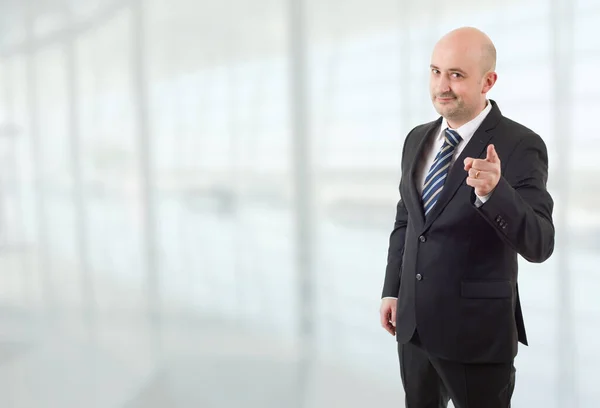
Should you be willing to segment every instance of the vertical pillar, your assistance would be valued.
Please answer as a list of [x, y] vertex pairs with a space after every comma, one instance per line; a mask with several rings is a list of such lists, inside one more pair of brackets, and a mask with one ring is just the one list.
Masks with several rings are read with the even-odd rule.
[[[292, 128], [292, 152], [293, 196], [295, 223], [295, 251], [294, 264], [296, 268], [297, 286], [297, 300], [299, 321], [298, 332], [300, 356], [298, 375], [298, 389], [300, 395], [306, 396], [311, 370], [311, 362], [316, 352], [315, 334], [315, 254], [314, 180], [313, 175], [314, 165], [312, 157], [309, 128], [307, 62], [305, 0], [288, 0], [289, 12], [290, 41], [289, 45], [290, 53], [289, 66], [291, 122]], [[303, 398], [297, 398], [296, 406], [301, 407], [305, 405]]]
[[[161, 303], [159, 287], [158, 249], [156, 229], [156, 194], [154, 186], [154, 176], [152, 166], [152, 142], [149, 121], [149, 99], [147, 83], [145, 30], [144, 7], [144, 0], [135, 0], [131, 2], [132, 20], [131, 28], [132, 42], [132, 74], [134, 111], [137, 133], [137, 145], [139, 153], [142, 215], [143, 215], [142, 230], [143, 253], [146, 276], [146, 294], [147, 310], [152, 332], [153, 339], [159, 342], [161, 323]], [[154, 345], [159, 347], [160, 343]]]
[[[81, 278], [81, 289], [83, 309], [83, 318], [88, 326], [89, 334], [92, 335], [93, 326], [95, 318], [95, 300], [93, 288], [92, 269], [90, 255], [88, 219], [86, 208], [86, 202], [84, 190], [82, 158], [83, 152], [81, 145], [80, 120], [80, 112], [79, 107], [81, 103], [79, 96], [78, 82], [79, 78], [79, 67], [77, 62], [76, 43], [76, 33], [71, 32], [65, 43], [65, 47], [67, 82], [68, 128], [70, 143], [70, 167], [73, 180], [73, 201], [75, 213], [75, 242], [77, 261]], [[74, 22], [69, 8], [64, 10], [66, 15], [65, 22], [67, 26], [74, 27]]]
[[29, 128], [32, 164], [33, 168], [33, 182], [36, 198], [34, 205], [35, 211], [37, 239], [36, 251], [37, 255], [37, 272], [41, 275], [43, 303], [47, 312], [54, 317], [56, 305], [56, 301], [52, 284], [52, 267], [48, 250], [48, 239], [46, 215], [46, 199], [44, 178], [42, 170], [43, 156], [40, 133], [40, 113], [38, 95], [38, 89], [34, 43], [34, 23], [35, 19], [34, 12], [35, 4], [33, 0], [26, 2], [25, 13], [27, 42], [26, 63], [27, 99], [29, 114]]
[[309, 341], [314, 335], [315, 298], [314, 289], [314, 244], [315, 238], [313, 165], [308, 127], [309, 119], [307, 97], [308, 82], [307, 77], [307, 54], [305, 26], [305, 0], [289, 0], [290, 8], [290, 46], [291, 56], [290, 60], [291, 102], [292, 146], [295, 228], [295, 261], [298, 282], [299, 320], [299, 333], [303, 341]]
[[576, 341], [573, 310], [573, 303], [571, 279], [571, 270], [569, 262], [570, 250], [567, 223], [567, 213], [569, 209], [569, 171], [571, 167], [569, 160], [571, 147], [568, 136], [572, 129], [572, 121], [571, 110], [573, 102], [572, 94], [573, 78], [573, 3], [569, 0], [552, 0], [551, 7], [552, 47], [551, 65], [553, 69], [553, 117], [554, 141], [556, 148], [555, 152], [560, 152], [560, 157], [550, 158], [553, 170], [551, 176], [557, 188], [557, 196], [561, 204], [554, 216], [556, 226], [561, 229], [560, 251], [556, 253], [558, 289], [558, 320], [557, 332], [558, 372], [557, 385], [558, 399], [557, 406], [578, 407], [576, 380]]

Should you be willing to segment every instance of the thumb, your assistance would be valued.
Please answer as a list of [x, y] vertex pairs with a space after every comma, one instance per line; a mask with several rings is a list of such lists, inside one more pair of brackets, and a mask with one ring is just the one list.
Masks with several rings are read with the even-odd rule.
[[391, 321], [393, 326], [396, 327], [396, 307], [392, 307], [391, 314]]
[[497, 153], [493, 144], [489, 144], [487, 148], [487, 154], [486, 161], [493, 163], [499, 163], [500, 161]]

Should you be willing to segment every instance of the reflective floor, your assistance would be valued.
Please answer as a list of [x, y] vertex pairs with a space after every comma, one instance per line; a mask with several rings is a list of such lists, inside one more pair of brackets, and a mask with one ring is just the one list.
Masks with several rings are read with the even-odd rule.
[[[100, 407], [104, 408], [213, 407], [301, 407], [306, 408], [404, 406], [393, 340], [390, 336], [389, 349], [382, 352], [390, 356], [385, 364], [362, 367], [348, 354], [345, 362], [341, 352], [325, 356], [318, 352], [311, 352], [292, 343], [230, 323], [197, 318], [167, 320], [160, 331], [143, 319], [125, 315], [97, 318], [94, 323], [76, 316], [54, 319], [28, 314], [5, 307], [0, 309], [1, 323], [0, 352], [0, 406], [20, 408], [46, 407], [59, 408]], [[544, 366], [552, 366], [553, 362], [536, 359], [529, 349], [524, 349], [517, 363], [517, 386], [514, 407], [556, 406], [554, 394], [544, 389]], [[579, 401], [579, 407], [595, 407], [592, 394], [589, 399]]]
[[0, 407], [125, 407], [129, 408], [178, 407], [317, 407], [347, 406], [356, 407], [380, 405], [399, 406], [401, 397], [392, 365], [380, 369], [390, 371], [389, 381], [381, 382], [382, 376], [369, 376], [341, 363], [319, 358], [302, 361], [299, 348], [231, 325], [198, 320], [168, 324], [158, 336], [151, 326], [140, 320], [113, 317], [108, 321], [98, 321], [91, 327], [74, 318], [51, 322], [2, 309], [2, 336], [0, 346]]
[[[212, 293], [213, 308], [202, 308], [189, 302], [177, 303], [175, 299], [183, 297], [184, 287], [163, 306], [160, 319], [149, 320], [144, 304], [135, 295], [141, 289], [124, 275], [106, 274], [104, 280], [95, 280], [96, 293], [105, 296], [95, 306], [93, 314], [85, 313], [87, 301], [70, 296], [80, 284], [78, 271], [70, 270], [67, 263], [52, 258], [53, 301], [49, 302], [44, 294], [43, 275], [26, 274], [39, 266], [39, 258], [29, 253], [4, 251], [0, 259], [0, 407], [39, 408], [100, 407], [104, 408], [159, 407], [290, 407], [294, 408], [404, 406], [394, 339], [377, 326], [377, 295], [364, 303], [344, 306], [335, 302], [325, 303], [313, 322], [314, 334], [307, 342], [295, 335], [296, 315], [278, 307], [277, 301], [263, 303], [263, 308], [250, 308], [249, 301], [232, 304], [227, 294]], [[596, 340], [600, 334], [594, 324], [593, 314], [580, 312], [572, 324], [578, 335], [576, 344], [565, 345], [557, 334], [562, 332], [554, 313], [546, 312], [544, 294], [555, 289], [540, 290], [540, 283], [548, 283], [544, 268], [526, 266], [523, 270], [521, 289], [527, 294], [526, 319], [531, 346], [521, 348], [517, 361], [517, 384], [513, 401], [516, 408], [563, 408], [559, 398], [574, 383], [578, 399], [572, 407], [595, 408], [600, 392], [594, 380], [598, 364]], [[595, 304], [587, 304], [597, 283], [592, 270], [583, 266], [595, 263], [581, 254], [577, 294], [591, 293], [574, 298], [583, 310], [594, 310]], [[246, 286], [243, 299], [256, 299], [276, 292], [263, 293], [268, 282], [273, 282], [279, 270], [274, 269], [261, 278], [262, 285]], [[566, 382], [560, 371], [564, 364], [557, 356], [571, 355], [578, 360], [570, 382]], [[285, 277], [279, 276], [278, 289], [285, 287]]]

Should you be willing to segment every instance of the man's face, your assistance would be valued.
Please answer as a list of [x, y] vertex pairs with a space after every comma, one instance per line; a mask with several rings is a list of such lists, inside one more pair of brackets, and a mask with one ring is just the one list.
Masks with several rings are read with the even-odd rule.
[[481, 54], [478, 49], [470, 49], [459, 44], [446, 41], [436, 45], [432, 56], [430, 78], [430, 92], [433, 104], [437, 112], [451, 122], [452, 126], [457, 127], [467, 122], [476, 116], [484, 106], [485, 96], [484, 92], [485, 80], [481, 62]]

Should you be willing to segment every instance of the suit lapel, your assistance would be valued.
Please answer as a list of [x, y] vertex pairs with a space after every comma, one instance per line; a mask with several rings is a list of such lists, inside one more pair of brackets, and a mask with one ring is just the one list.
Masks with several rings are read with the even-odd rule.
[[415, 218], [417, 230], [422, 229], [425, 222], [424, 210], [423, 209], [421, 197], [418, 191], [415, 176], [418, 167], [422, 162], [423, 150], [433, 136], [434, 132], [437, 132], [441, 123], [441, 118], [431, 123], [427, 128], [426, 128], [422, 137], [418, 142], [417, 148], [409, 167], [408, 180], [408, 186], [409, 192], [407, 205], [412, 214], [418, 214]]
[[464, 159], [468, 157], [479, 158], [485, 157], [487, 145], [492, 136], [489, 131], [493, 129], [501, 118], [501, 114], [495, 102], [489, 101], [493, 104], [492, 109], [474, 134], [452, 166], [439, 198], [437, 202], [427, 217], [424, 227], [424, 231], [433, 223], [456, 192], [459, 187], [467, 177], [467, 173], [464, 169]]

